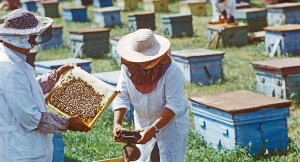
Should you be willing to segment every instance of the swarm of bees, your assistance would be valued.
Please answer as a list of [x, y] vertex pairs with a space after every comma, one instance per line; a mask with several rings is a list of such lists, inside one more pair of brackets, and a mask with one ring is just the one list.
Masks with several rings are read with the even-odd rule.
[[64, 80], [60, 86], [55, 87], [52, 91], [51, 96], [49, 102], [55, 107], [61, 111], [71, 116], [76, 116], [80, 117], [83, 121], [87, 123], [93, 119], [97, 114], [104, 106], [105, 105], [101, 105], [102, 100], [104, 96], [103, 94], [100, 94], [94, 90], [94, 88], [85, 81], [79, 77], [77, 78], [73, 76], [68, 76], [67, 80]]

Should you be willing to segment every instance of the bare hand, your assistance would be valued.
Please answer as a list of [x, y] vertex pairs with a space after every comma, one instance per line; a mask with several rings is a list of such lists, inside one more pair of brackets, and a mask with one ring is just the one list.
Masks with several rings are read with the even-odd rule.
[[114, 137], [114, 141], [117, 142], [121, 142], [121, 140], [116, 137], [118, 136], [117, 133], [119, 130], [124, 130], [126, 129], [121, 126], [123, 125], [118, 124], [114, 124], [113, 132], [112, 132]]
[[69, 118], [69, 122], [68, 129], [74, 131], [87, 132], [91, 130], [91, 128], [86, 125], [80, 118], [75, 116], [76, 117], [71, 117]]
[[152, 136], [153, 138], [155, 134], [155, 130], [153, 126], [148, 126], [150, 127], [146, 127], [139, 130], [140, 131], [142, 136], [140, 140], [137, 141], [137, 144], [144, 144], [151, 140], [152, 138]]
[[73, 63], [70, 63], [66, 64], [60, 67], [56, 70], [57, 78], [58, 80], [60, 78], [61, 74], [65, 72], [65, 71], [73, 68], [77, 66], [77, 64]]

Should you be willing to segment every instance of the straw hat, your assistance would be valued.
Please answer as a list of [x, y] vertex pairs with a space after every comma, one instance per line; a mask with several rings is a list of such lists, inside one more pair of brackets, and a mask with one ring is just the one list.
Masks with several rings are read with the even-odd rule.
[[38, 35], [44, 32], [51, 25], [53, 21], [51, 18], [45, 17], [41, 17], [35, 16], [30, 12], [24, 9], [16, 9], [9, 13], [5, 16], [4, 23], [0, 25], [0, 36], [15, 36], [34, 35]]
[[166, 38], [162, 36], [154, 34], [153, 34], [152, 30], [148, 29], [140, 29], [124, 36], [119, 40], [117, 44], [116, 49], [119, 55], [126, 60], [130, 61], [131, 62], [145, 62], [153, 60], [161, 56], [167, 52], [170, 48], [170, 41]]

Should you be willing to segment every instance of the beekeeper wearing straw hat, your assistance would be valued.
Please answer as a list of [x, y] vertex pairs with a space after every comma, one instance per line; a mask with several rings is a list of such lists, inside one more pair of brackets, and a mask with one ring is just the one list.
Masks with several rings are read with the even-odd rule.
[[45, 42], [51, 39], [51, 31], [52, 19], [45, 17], [37, 17], [27, 10], [21, 9], [16, 9], [6, 15], [4, 23], [0, 25], [0, 39], [4, 42], [0, 44], [0, 162], [7, 162], [31, 161], [40, 162], [52, 162], [53, 148], [52, 138], [54, 132], [64, 132], [68, 130], [79, 131], [89, 131], [90, 129], [77, 117], [66, 118], [47, 112], [43, 95], [49, 92], [58, 80], [61, 74], [66, 70], [71, 68], [75, 65], [68, 64], [61, 67], [56, 70], [53, 70], [35, 79], [35, 71], [33, 67], [26, 62], [26, 58], [29, 53], [31, 48], [38, 44]]
[[142, 137], [137, 143], [137, 147], [141, 150], [141, 156], [138, 161], [150, 161], [155, 162], [159, 161], [164, 162], [183, 162], [185, 155], [187, 143], [189, 126], [190, 126], [187, 102], [183, 95], [184, 85], [184, 75], [175, 62], [171, 59], [170, 42], [166, 37], [155, 34], [149, 29], [140, 29], [135, 32], [125, 35], [119, 41], [116, 48], [118, 53], [121, 57], [122, 66], [121, 67], [121, 73], [117, 84], [117, 88], [120, 92], [113, 101], [114, 119], [114, 128], [113, 132], [115, 136], [118, 130], [123, 129], [122, 122], [124, 115], [130, 108], [130, 103], [132, 103], [134, 110], [134, 119], [135, 129], [141, 131]]

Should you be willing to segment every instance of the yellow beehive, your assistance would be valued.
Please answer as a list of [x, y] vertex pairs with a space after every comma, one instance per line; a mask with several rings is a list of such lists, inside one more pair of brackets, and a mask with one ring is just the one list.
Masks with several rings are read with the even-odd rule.
[[116, 5], [122, 9], [120, 10], [133, 10], [138, 8], [138, 0], [116, 0]]
[[143, 0], [143, 4], [144, 8], [145, 11], [158, 12], [167, 12], [169, 11], [168, 6], [168, 4], [169, 0]]
[[206, 16], [207, 12], [206, 11], [206, 1], [198, 0], [194, 0], [196, 1], [183, 1], [179, 2], [180, 9], [180, 13], [190, 13], [194, 16]]
[[62, 74], [59, 80], [54, 87], [45, 98], [45, 101], [50, 107], [66, 117], [75, 116], [80, 117], [85, 124], [91, 128], [109, 105], [117, 94], [118, 93], [115, 88], [108, 84], [100, 80], [94, 76], [80, 68], [77, 67], [69, 70]]

